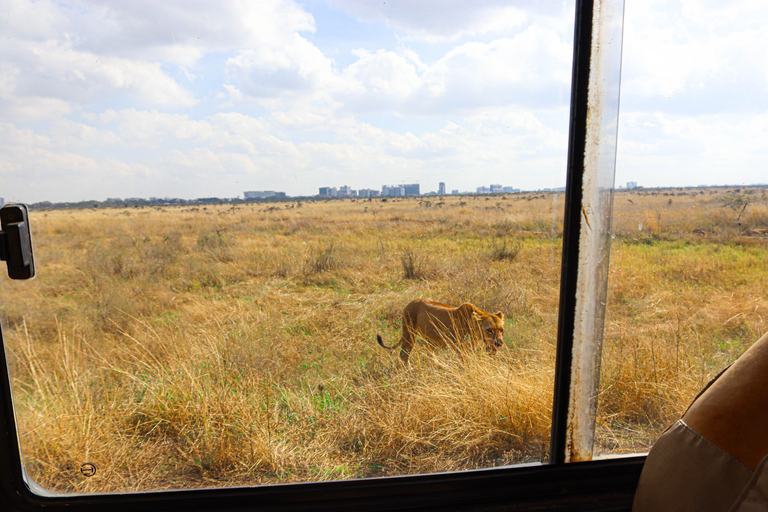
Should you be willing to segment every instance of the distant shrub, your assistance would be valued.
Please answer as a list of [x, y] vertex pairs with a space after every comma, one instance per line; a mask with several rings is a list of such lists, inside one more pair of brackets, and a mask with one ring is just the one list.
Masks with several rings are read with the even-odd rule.
[[226, 263], [233, 261], [233, 257], [231, 253], [232, 245], [230, 238], [224, 235], [225, 229], [215, 229], [215, 230], [202, 233], [197, 237], [197, 245], [201, 252], [206, 253], [215, 260]]
[[202, 233], [198, 236], [197, 243], [198, 248], [203, 249], [216, 249], [230, 245], [228, 241], [223, 234], [223, 230], [217, 229], [216, 231]]
[[750, 203], [750, 199], [751, 191], [742, 193], [738, 190], [730, 192], [720, 199], [723, 208], [730, 208], [733, 212], [738, 214], [736, 220], [739, 221]]
[[315, 247], [310, 250], [304, 264], [304, 272], [307, 274], [316, 274], [333, 269], [337, 267], [337, 259], [335, 255], [335, 246], [333, 240], [323, 247]]
[[423, 258], [419, 257], [412, 249], [405, 249], [400, 257], [405, 279], [420, 279], [424, 277]]
[[499, 261], [513, 261], [517, 256], [520, 251], [521, 247], [519, 243], [509, 244], [505, 238], [500, 241], [494, 241], [491, 246], [490, 251], [491, 259]]
[[757, 228], [768, 228], [768, 207], [761, 205], [755, 205], [751, 210], [748, 215], [745, 216], [745, 221], [752, 229]]

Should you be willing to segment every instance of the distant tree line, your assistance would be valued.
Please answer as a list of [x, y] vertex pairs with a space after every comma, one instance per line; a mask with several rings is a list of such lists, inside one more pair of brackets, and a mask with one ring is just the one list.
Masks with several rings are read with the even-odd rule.
[[[208, 197], [206, 198], [189, 199], [171, 198], [146, 198], [108, 199], [103, 201], [91, 200], [75, 202], [55, 202], [45, 201], [34, 203], [28, 205], [30, 209], [35, 210], [78, 209], [120, 207], [136, 207], [182, 205], [215, 204], [243, 203], [262, 202], [270, 202], [270, 198], [264, 199], [249, 199]], [[291, 200], [305, 200], [310, 198], [292, 197]]]

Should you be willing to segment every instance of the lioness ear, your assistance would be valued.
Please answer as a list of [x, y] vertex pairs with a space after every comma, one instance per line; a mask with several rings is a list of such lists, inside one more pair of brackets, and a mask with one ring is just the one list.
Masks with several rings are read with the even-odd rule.
[[499, 311], [501, 312], [496, 313], [496, 317], [497, 315], [501, 321], [502, 320], [503, 322], [504, 316], [503, 312]]

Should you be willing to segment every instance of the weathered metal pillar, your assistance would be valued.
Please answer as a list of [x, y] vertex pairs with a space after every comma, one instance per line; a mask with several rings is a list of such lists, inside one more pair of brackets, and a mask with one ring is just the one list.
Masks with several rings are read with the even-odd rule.
[[570, 128], [559, 325], [550, 460], [554, 463], [582, 461], [592, 459], [607, 288], [616, 153], [624, 0], [587, 0], [578, 2], [577, 9]]

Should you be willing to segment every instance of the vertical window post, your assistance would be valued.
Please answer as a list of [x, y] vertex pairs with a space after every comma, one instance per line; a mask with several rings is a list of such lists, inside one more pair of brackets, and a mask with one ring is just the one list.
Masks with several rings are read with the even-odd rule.
[[577, 4], [576, 15], [566, 195], [558, 336], [550, 457], [552, 463], [575, 462], [592, 459], [607, 288], [619, 104], [619, 94], [624, 0], [579, 0]]

